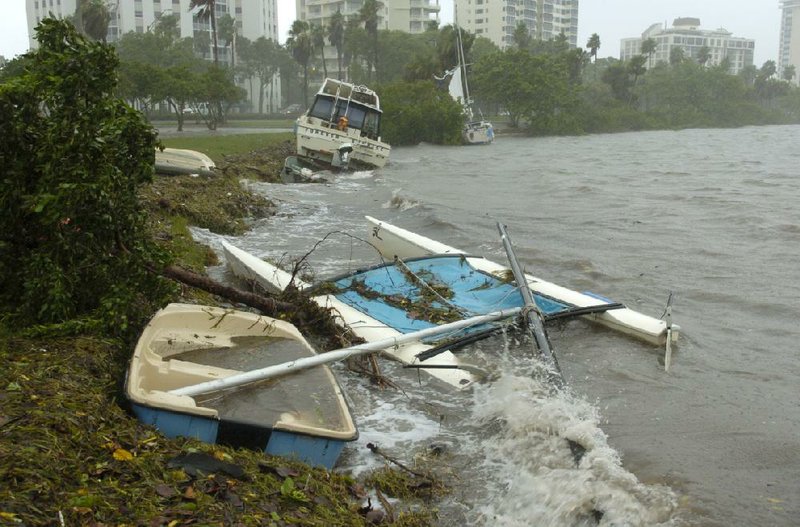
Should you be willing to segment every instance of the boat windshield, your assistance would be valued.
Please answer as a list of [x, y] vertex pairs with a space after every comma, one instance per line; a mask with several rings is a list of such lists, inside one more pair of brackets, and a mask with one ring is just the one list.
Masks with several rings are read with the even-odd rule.
[[363, 135], [373, 139], [377, 139], [379, 135], [380, 113], [377, 111], [354, 102], [341, 99], [335, 103], [333, 98], [318, 96], [315, 100], [313, 105], [309, 113], [310, 117], [315, 117], [330, 123], [337, 123], [340, 117], [346, 116], [348, 120], [348, 127], [361, 130]]

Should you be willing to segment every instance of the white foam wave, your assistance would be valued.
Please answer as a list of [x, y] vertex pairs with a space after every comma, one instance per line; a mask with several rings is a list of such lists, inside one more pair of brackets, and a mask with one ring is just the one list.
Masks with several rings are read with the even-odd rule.
[[338, 175], [337, 176], [338, 179], [354, 180], [371, 178], [376, 174], [371, 170], [365, 170], [361, 171], [346, 172]]
[[[476, 503], [477, 517], [471, 519], [472, 525], [521, 526], [644, 526], [671, 525], [671, 517], [676, 505], [676, 497], [668, 487], [645, 485], [623, 467], [618, 453], [608, 445], [606, 435], [599, 427], [600, 417], [595, 406], [566, 392], [553, 395], [540, 383], [529, 377], [507, 374], [491, 384], [476, 387], [474, 395], [474, 416], [484, 438], [479, 444], [484, 459], [481, 471], [486, 473], [490, 486], [485, 503]], [[576, 456], [570, 447], [568, 439], [586, 449], [582, 456]], [[486, 437], [486, 429], [492, 430], [492, 437]]]
[[406, 211], [418, 207], [420, 202], [403, 196], [401, 195], [402, 189], [395, 189], [392, 193], [390, 200], [383, 204], [381, 208], [388, 209], [396, 209], [400, 211]]

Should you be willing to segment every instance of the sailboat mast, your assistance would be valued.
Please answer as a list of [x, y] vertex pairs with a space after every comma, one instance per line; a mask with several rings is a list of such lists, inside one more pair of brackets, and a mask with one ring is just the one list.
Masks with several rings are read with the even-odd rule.
[[454, 5], [454, 22], [456, 27], [457, 45], [457, 53], [458, 65], [461, 66], [460, 73], [463, 79], [464, 93], [465, 99], [464, 104], [467, 108], [470, 119], [472, 118], [471, 103], [469, 92], [468, 81], [466, 69], [467, 67], [463, 47], [463, 43], [460, 28], [457, 19], [457, 6]]

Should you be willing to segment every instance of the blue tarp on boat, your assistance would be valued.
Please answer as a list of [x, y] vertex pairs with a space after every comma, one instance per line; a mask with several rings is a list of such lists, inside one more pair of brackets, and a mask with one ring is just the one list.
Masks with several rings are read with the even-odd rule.
[[[339, 291], [335, 296], [341, 301], [402, 333], [407, 333], [432, 327], [449, 320], [436, 320], [437, 316], [449, 309], [451, 317], [455, 309], [461, 313], [461, 318], [485, 314], [493, 311], [523, 306], [523, 301], [515, 286], [472, 267], [463, 255], [444, 255], [408, 260], [356, 272], [333, 282]], [[545, 315], [569, 310], [573, 306], [539, 295], [534, 295], [537, 304]], [[446, 299], [431, 300], [431, 293], [423, 294], [427, 287], [419, 282], [413, 275], [432, 287], [440, 287], [447, 292]]]

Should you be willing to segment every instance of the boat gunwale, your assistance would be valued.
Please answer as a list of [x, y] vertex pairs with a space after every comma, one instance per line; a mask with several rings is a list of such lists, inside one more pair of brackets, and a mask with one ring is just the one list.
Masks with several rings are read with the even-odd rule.
[[[168, 389], [141, 388], [141, 383], [145, 378], [142, 368], [148, 365], [158, 368], [162, 365], [168, 369], [175, 366], [186, 373], [200, 374], [201, 370], [234, 374], [242, 371], [218, 367], [180, 359], [167, 358], [153, 349], [152, 344], [160, 334], [171, 329], [164, 325], [174, 318], [204, 314], [221, 318], [207, 330], [215, 330], [218, 335], [229, 338], [248, 335], [237, 335], [234, 331], [221, 329], [225, 319], [229, 317], [235, 322], [238, 318], [251, 323], [248, 332], [260, 321], [271, 333], [275, 331], [284, 335], [264, 334], [264, 338], [275, 337], [296, 341], [309, 351], [311, 356], [319, 354], [293, 324], [261, 314], [229, 308], [182, 303], [170, 303], [153, 315], [140, 336], [129, 361], [124, 383], [124, 393], [130, 404], [160, 412], [169, 412], [181, 415], [221, 422], [234, 423], [290, 433], [341, 441], [354, 441], [359, 435], [349, 398], [329, 365], [321, 365], [328, 381], [327, 386], [337, 401], [336, 408], [342, 415], [344, 430], [327, 429], [300, 422], [293, 422], [280, 417], [268, 422], [244, 421], [220, 415], [218, 410], [212, 407], [199, 405], [194, 397], [170, 394]], [[131, 385], [131, 381], [138, 382], [138, 386]], [[159, 358], [161, 362], [151, 362]], [[262, 335], [249, 335], [258, 338]]]

